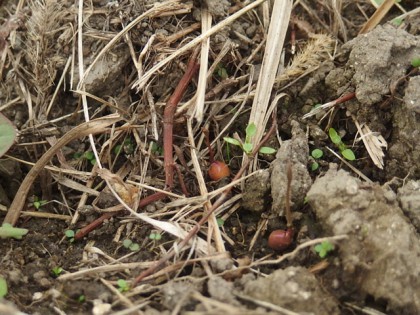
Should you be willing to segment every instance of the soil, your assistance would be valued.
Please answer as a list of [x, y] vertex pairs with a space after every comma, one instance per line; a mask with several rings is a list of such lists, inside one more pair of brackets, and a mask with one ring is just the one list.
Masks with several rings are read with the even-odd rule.
[[[342, 8], [334, 7], [330, 1], [300, 1], [294, 6], [284, 46], [284, 59], [271, 97], [285, 93], [277, 107], [277, 131], [265, 145], [277, 149], [276, 155], [260, 154], [254, 164], [256, 172], [234, 186], [227, 199], [185, 249], [178, 248], [180, 238], [193, 228], [214, 200], [204, 193], [223, 190], [234, 176], [213, 183], [205, 173], [211, 163], [202, 127], [207, 128], [217, 159], [226, 161], [235, 175], [247, 159], [240, 147], [226, 144], [222, 137], [245, 138], [250, 109], [263, 58], [270, 6], [258, 7], [229, 24], [210, 37], [209, 64], [213, 72], [208, 76], [203, 121], [193, 120], [191, 135], [186, 127], [196, 104], [192, 100], [199, 82], [194, 78], [182, 99], [174, 124], [175, 162], [185, 185], [183, 189], [176, 174], [173, 195], [137, 210], [150, 219], [148, 223], [123, 211], [110, 217], [79, 241], [65, 235], [67, 230], [77, 231], [120, 204], [99, 174], [88, 137], [79, 137], [60, 149], [33, 183], [17, 225], [30, 231], [22, 239], [0, 238], [0, 278], [5, 280], [9, 291], [0, 301], [0, 314], [328, 314], [420, 314], [420, 146], [420, 71], [411, 63], [420, 57], [420, 13], [411, 12], [420, 6], [418, 1], [399, 2], [409, 14], [399, 21], [400, 9], [395, 5], [377, 26], [365, 34], [357, 34], [375, 10], [370, 1], [342, 1]], [[81, 106], [86, 95], [90, 119], [118, 113], [125, 119], [113, 129], [93, 137], [102, 165], [111, 171], [110, 178], [121, 199], [133, 207], [135, 199], [151, 195], [154, 189], [166, 189], [162, 137], [164, 106], [185, 71], [192, 51], [187, 51], [155, 72], [143, 87], [138, 85], [139, 78], [201, 34], [202, 9], [207, 8], [214, 26], [244, 7], [240, 0], [174, 2], [168, 10], [156, 13], [153, 9], [165, 1], [94, 1], [84, 6], [83, 45], [78, 46], [78, 4], [66, 1], [25, 2], [0, 0], [0, 111], [12, 121], [19, 133], [15, 144], [0, 160], [0, 218], [2, 222], [14, 199], [23, 197], [17, 191], [29, 170], [57, 140], [85, 121]], [[294, 240], [284, 252], [273, 251], [266, 243], [271, 230], [288, 228], [284, 212], [290, 200]], [[175, 247], [176, 255], [148, 277], [131, 288], [133, 280]], [[83, 56], [84, 70], [93, 65], [81, 86], [79, 57]], [[341, 143], [330, 140], [329, 129], [333, 127], [341, 138]], [[120, 34], [120, 38], [95, 62], [101, 50]], [[123, 37], [119, 32], [137, 18], [142, 17]], [[345, 149], [351, 149], [357, 159], [349, 161], [343, 157]], [[354, 93], [354, 97], [336, 105], [328, 103]], [[314, 156], [313, 149], [322, 149], [322, 157]], [[197, 174], [196, 161], [203, 173]]]

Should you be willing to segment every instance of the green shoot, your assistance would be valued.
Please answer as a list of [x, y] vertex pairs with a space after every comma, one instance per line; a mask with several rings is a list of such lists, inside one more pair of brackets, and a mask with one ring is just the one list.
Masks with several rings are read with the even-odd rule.
[[33, 206], [38, 210], [44, 205], [47, 203], [47, 200], [40, 200], [36, 195], [34, 198]]
[[123, 247], [124, 247], [134, 252], [139, 250], [140, 248], [139, 244], [135, 243], [131, 240], [129, 239], [125, 239], [123, 242]]
[[84, 296], [83, 294], [79, 296], [77, 300], [78, 300], [79, 303], [81, 303], [85, 302], [86, 299], [85, 294]]
[[222, 63], [219, 63], [216, 67], [215, 71], [219, 77], [223, 80], [227, 79], [228, 78], [228, 74], [227, 70]]
[[338, 134], [334, 128], [330, 128], [329, 131], [329, 136], [331, 140], [338, 148], [343, 157], [348, 160], [351, 161], [355, 160], [356, 158], [353, 151], [352, 150], [347, 148], [347, 146], [343, 143], [341, 138]]
[[156, 232], [152, 232], [151, 234], [150, 232], [149, 239], [154, 240], [156, 241], [161, 240], [162, 236], [161, 234]]
[[[319, 149], [314, 149], [313, 151], [312, 149], [311, 156], [315, 159], [320, 159], [323, 155], [323, 151]], [[315, 161], [311, 164], [311, 169], [312, 171], [316, 171], [319, 167], [319, 163]]]
[[68, 239], [70, 243], [74, 242], [74, 238], [75, 234], [74, 230], [66, 230], [65, 233], [65, 235]]
[[[252, 142], [252, 137], [256, 134], [257, 130], [256, 126], [253, 122], [247, 126], [245, 131], [246, 133], [245, 141], [243, 143], [240, 141], [236, 139], [229, 137], [223, 137], [224, 141], [230, 144], [238, 146], [248, 155], [252, 154], [253, 148], [254, 148], [254, 144]], [[269, 147], [261, 147], [259, 151], [260, 153], [265, 154], [273, 154], [277, 151], [273, 148]]]
[[412, 59], [411, 64], [413, 67], [420, 67], [420, 57], [419, 57]]
[[96, 160], [93, 152], [91, 151], [86, 151], [83, 155], [83, 157], [91, 163], [91, 165], [95, 165], [96, 164]]
[[52, 268], [52, 270], [51, 270], [54, 276], [54, 277], [58, 277], [63, 271], [64, 270], [60, 267], [56, 266], [57, 267]]
[[221, 218], [217, 218], [217, 220], [216, 220], [219, 227], [222, 227], [224, 225], [225, 221]]
[[0, 157], [7, 152], [14, 142], [16, 137], [16, 130], [14, 126], [10, 120], [0, 113]]
[[1, 275], [0, 278], [0, 298], [4, 298], [7, 294], [8, 293], [8, 289], [6, 279], [4, 279]]
[[151, 152], [156, 155], [161, 156], [163, 153], [163, 148], [157, 144], [158, 143], [152, 141], [151, 144]]
[[330, 252], [334, 250], [334, 245], [331, 243], [327, 241], [325, 241], [315, 246], [314, 249], [318, 254], [320, 258], [325, 258], [328, 254]]
[[134, 146], [131, 140], [132, 139], [126, 138], [121, 146], [121, 144], [115, 146], [114, 149], [114, 154], [117, 155], [118, 155], [123, 151], [127, 154], [129, 155], [133, 153], [134, 151]]
[[0, 228], [0, 238], [9, 238], [22, 239], [22, 237], [28, 233], [28, 230], [26, 229], [13, 227], [13, 226], [7, 223], [3, 223], [3, 224]]
[[118, 290], [121, 292], [125, 292], [129, 290], [130, 289], [128, 284], [125, 280], [121, 279], [119, 279], [117, 280]]

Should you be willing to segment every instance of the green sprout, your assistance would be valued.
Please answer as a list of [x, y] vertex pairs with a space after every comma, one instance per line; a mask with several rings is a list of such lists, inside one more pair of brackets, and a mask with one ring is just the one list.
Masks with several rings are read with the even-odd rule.
[[346, 159], [350, 161], [352, 161], [356, 159], [354, 152], [350, 149], [348, 149], [346, 145], [343, 143], [341, 138], [338, 134], [336, 130], [334, 128], [330, 128], [329, 131], [329, 136], [332, 142], [337, 146], [340, 151], [341, 155]]
[[114, 152], [117, 156], [118, 155], [123, 151], [128, 155], [132, 154], [134, 151], [134, 146], [131, 140], [132, 139], [126, 138], [121, 146], [121, 144], [115, 146], [114, 148]]
[[96, 161], [94, 153], [91, 151], [87, 151], [83, 154], [83, 158], [87, 159], [91, 164], [91, 165], [95, 165], [96, 163]]
[[216, 67], [215, 71], [219, 77], [223, 80], [227, 79], [228, 78], [228, 74], [227, 70], [222, 63], [219, 63]]
[[70, 243], [74, 242], [75, 231], [73, 230], [66, 230], [64, 234], [65, 234], [65, 235], [68, 239]]
[[0, 112], [0, 157], [4, 155], [9, 149], [13, 144], [17, 136], [16, 129], [12, 122], [2, 114]]
[[217, 218], [216, 221], [217, 221], [217, 225], [220, 227], [222, 227], [224, 225], [225, 221], [221, 218]]
[[[253, 122], [247, 126], [245, 131], [246, 133], [245, 141], [243, 142], [240, 141], [236, 139], [229, 137], [223, 137], [224, 141], [230, 144], [238, 146], [248, 155], [252, 153], [254, 146], [254, 145], [251, 141], [253, 136], [256, 134], [257, 130], [256, 126]], [[265, 154], [274, 154], [276, 151], [276, 149], [269, 147], [261, 147], [259, 151], [260, 153]]]
[[18, 228], [14, 227], [10, 224], [6, 223], [2, 223], [4, 224], [0, 227], [0, 238], [9, 238], [22, 239], [22, 237], [28, 233], [28, 229]]
[[413, 58], [411, 62], [411, 64], [412, 66], [418, 68], [416, 67], [420, 67], [420, 57], [416, 57], [418, 58]]
[[163, 154], [163, 148], [156, 143], [157, 142], [152, 141], [151, 144], [151, 152], [154, 154], [159, 156]]
[[[323, 151], [319, 149], [314, 149], [313, 151], [312, 149], [311, 156], [315, 159], [320, 159], [323, 155]], [[315, 161], [311, 164], [311, 170], [314, 171], [318, 169], [319, 167], [319, 163]]]
[[58, 277], [63, 271], [64, 270], [60, 267], [56, 266], [57, 267], [52, 268], [52, 270], [51, 270], [54, 276], [54, 277]]
[[43, 205], [47, 204], [47, 200], [41, 200], [36, 196], [34, 196], [34, 200], [33, 205], [38, 211]]
[[119, 279], [118, 281], [117, 279], [118, 290], [121, 292], [125, 292], [129, 290], [130, 289], [128, 284], [125, 280], [121, 279]]
[[160, 233], [156, 232], [153, 232], [149, 234], [149, 239], [154, 240], [156, 241], [161, 240], [162, 236]]
[[134, 252], [139, 250], [140, 248], [139, 244], [135, 243], [131, 240], [129, 239], [125, 239], [123, 242], [123, 246], [128, 249]]
[[2, 298], [6, 296], [8, 292], [8, 289], [6, 279], [4, 279], [1, 275], [0, 278], [0, 298]]
[[334, 250], [334, 245], [328, 241], [323, 241], [323, 242], [315, 246], [314, 249], [318, 254], [320, 258], [325, 258], [328, 254], [330, 252]]
[[77, 299], [78, 302], [81, 303], [85, 302], [86, 300], [86, 299], [85, 295], [81, 294]]

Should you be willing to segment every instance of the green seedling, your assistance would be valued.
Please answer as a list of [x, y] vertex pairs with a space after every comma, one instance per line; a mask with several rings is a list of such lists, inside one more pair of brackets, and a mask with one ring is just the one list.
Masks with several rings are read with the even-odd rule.
[[0, 278], [0, 298], [4, 298], [7, 294], [8, 293], [8, 289], [6, 279], [4, 279], [1, 275]]
[[323, 241], [323, 242], [315, 246], [314, 249], [318, 254], [320, 258], [325, 258], [328, 254], [330, 252], [334, 250], [334, 245], [328, 241]]
[[26, 229], [13, 227], [13, 226], [7, 223], [3, 223], [3, 224], [0, 228], [0, 238], [9, 238], [22, 239], [22, 237], [28, 233], [28, 230]]
[[163, 153], [163, 148], [157, 144], [158, 143], [152, 141], [151, 144], [151, 152], [156, 155], [161, 156]]
[[225, 221], [221, 218], [217, 218], [216, 220], [219, 227], [222, 227], [224, 225]]
[[58, 277], [63, 271], [64, 270], [60, 267], [56, 266], [57, 267], [52, 268], [52, 270], [51, 270], [53, 275], [55, 276], [53, 277]]
[[346, 159], [350, 161], [352, 161], [356, 159], [354, 152], [350, 149], [348, 149], [346, 145], [343, 143], [341, 138], [338, 134], [334, 128], [330, 128], [329, 131], [329, 136], [332, 142], [337, 146], [340, 151], [341, 155]]
[[[243, 142], [233, 138], [229, 137], [224, 137], [224, 141], [230, 144], [238, 146], [248, 155], [252, 153], [254, 146], [254, 144], [250, 141], [252, 141], [252, 137], [256, 134], [257, 129], [255, 124], [251, 122], [247, 127], [245, 131], [246, 133], [245, 141]], [[260, 153], [265, 154], [274, 154], [276, 151], [276, 149], [269, 147], [261, 147], [259, 151]]]
[[83, 294], [81, 295], [77, 298], [77, 300], [80, 304], [81, 303], [85, 302], [86, 300], [85, 294], [84, 296]]
[[91, 164], [91, 165], [95, 165], [96, 163], [96, 161], [94, 153], [91, 151], [87, 151], [83, 154], [83, 158], [87, 159]]
[[154, 240], [156, 241], [161, 240], [162, 236], [160, 233], [156, 232], [153, 232], [149, 234], [149, 239]]
[[119, 279], [118, 281], [117, 279], [118, 290], [121, 292], [125, 292], [129, 290], [130, 289], [128, 284], [125, 280], [121, 279]]
[[131, 240], [129, 239], [125, 239], [123, 242], [123, 246], [128, 249], [129, 249], [134, 252], [134, 251], [138, 251], [140, 248], [139, 244], [135, 243]]
[[[320, 159], [323, 155], [323, 151], [319, 149], [314, 149], [313, 151], [312, 149], [311, 156], [315, 159]], [[319, 163], [315, 161], [311, 164], [311, 170], [314, 171], [318, 169], [319, 167]]]
[[223, 80], [227, 79], [228, 78], [228, 74], [227, 70], [224, 66], [223, 64], [219, 63], [216, 67], [215, 71], [219, 77]]
[[70, 243], [74, 242], [75, 231], [73, 230], [66, 230], [64, 234], [65, 234], [65, 235], [68, 239]]
[[0, 157], [4, 155], [14, 143], [16, 136], [16, 130], [14, 126], [10, 120], [0, 113]]
[[420, 67], [420, 57], [419, 57], [412, 59], [411, 64], [412, 66], [418, 68], [416, 67]]
[[47, 204], [47, 200], [41, 200], [36, 196], [34, 196], [34, 200], [33, 205], [38, 211], [43, 205]]
[[126, 138], [121, 146], [121, 144], [115, 146], [114, 148], [114, 152], [117, 156], [118, 155], [123, 151], [128, 155], [132, 154], [134, 151], [134, 146], [131, 140], [132, 139]]

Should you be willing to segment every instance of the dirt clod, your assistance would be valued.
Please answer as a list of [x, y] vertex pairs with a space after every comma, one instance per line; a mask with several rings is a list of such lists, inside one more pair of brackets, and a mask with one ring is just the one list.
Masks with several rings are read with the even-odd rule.
[[307, 269], [300, 267], [289, 267], [283, 270], [277, 270], [267, 277], [258, 279], [247, 283], [245, 287], [245, 293], [258, 300], [269, 302], [295, 312], [304, 313], [310, 313], [316, 310], [321, 314], [340, 314], [337, 303], [334, 298], [327, 293], [319, 284], [314, 275], [310, 273]]
[[330, 282], [336, 281], [341, 282], [340, 293], [350, 295], [355, 291], [365, 296], [370, 296], [377, 300], [386, 301], [386, 311], [395, 314], [415, 314], [420, 312], [420, 281], [418, 277], [420, 273], [420, 266], [417, 262], [420, 255], [420, 243], [419, 238], [411, 224], [407, 222], [397, 202], [385, 197], [388, 189], [375, 184], [363, 183], [343, 170], [330, 169], [326, 174], [315, 181], [308, 193], [307, 197], [326, 233], [335, 235], [346, 234], [350, 237], [340, 245], [339, 254], [341, 262], [335, 268], [329, 269]]

